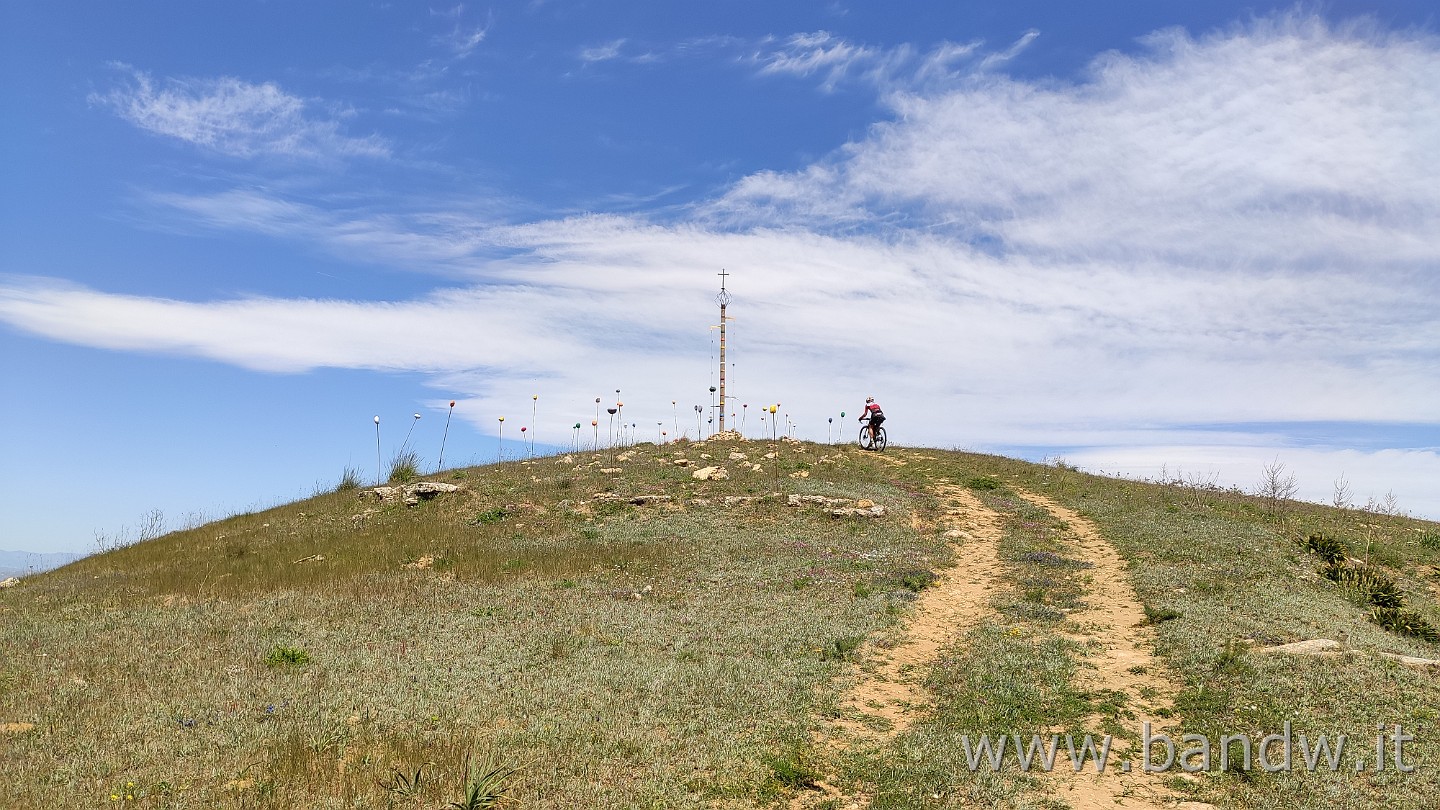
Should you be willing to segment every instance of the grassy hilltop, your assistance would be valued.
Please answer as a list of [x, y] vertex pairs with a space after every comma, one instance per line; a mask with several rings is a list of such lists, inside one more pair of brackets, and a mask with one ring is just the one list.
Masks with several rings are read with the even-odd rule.
[[[716, 438], [461, 469], [425, 478], [463, 488], [410, 506], [350, 488], [120, 548], [0, 590], [0, 807], [297, 808], [483, 807], [487, 773], [512, 806], [553, 808], [848, 807], [811, 789], [822, 780], [879, 808], [1068, 807], [1041, 776], [967, 769], [960, 735], [1097, 728], [1128, 736], [1137, 706], [1084, 680], [1092, 651], [1075, 640], [1067, 616], [1085, 603], [1092, 579], [1064, 535], [1071, 528], [1019, 495], [1036, 492], [1090, 519], [1123, 559], [1148, 620], [1156, 664], [1176, 686], [1171, 714], [1179, 730], [1210, 735], [1295, 731], [1350, 734], [1354, 749], [1337, 772], [1214, 771], [1166, 778], [1171, 796], [1229, 807], [1432, 808], [1440, 789], [1440, 673], [1405, 666], [1380, 652], [1440, 659], [1424, 628], [1440, 626], [1440, 525], [1405, 518], [1261, 498], [1199, 486], [1121, 481], [990, 456], [927, 449], [868, 454], [853, 447]], [[945, 531], [937, 481], [965, 487], [999, 518], [997, 586], [984, 621], [952, 638], [915, 676], [930, 698], [915, 724], [876, 744], [839, 748], [820, 742], [854, 680], [903, 635], [914, 606], [938, 576], [966, 570], [968, 541]], [[1404, 725], [1408, 772], [1355, 770], [1355, 760], [1373, 760], [1376, 723]], [[1341, 639], [1352, 652], [1325, 656], [1265, 655], [1260, 648], [1312, 638]], [[884, 515], [832, 515], [838, 503], [791, 502], [791, 495], [824, 495]], [[696, 479], [704, 466], [724, 467], [727, 478]]]

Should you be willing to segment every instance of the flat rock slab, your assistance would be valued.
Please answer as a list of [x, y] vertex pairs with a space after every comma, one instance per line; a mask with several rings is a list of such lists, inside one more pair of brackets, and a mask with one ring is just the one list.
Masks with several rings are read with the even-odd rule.
[[1259, 649], [1257, 652], [1269, 654], [1308, 655], [1320, 655], [1338, 653], [1343, 651], [1343, 647], [1338, 641], [1327, 639], [1315, 639]]
[[421, 500], [430, 500], [442, 494], [454, 493], [463, 490], [462, 485], [425, 481], [399, 486], [384, 486], [368, 491], [383, 502], [388, 503], [399, 501], [411, 506], [417, 505]]

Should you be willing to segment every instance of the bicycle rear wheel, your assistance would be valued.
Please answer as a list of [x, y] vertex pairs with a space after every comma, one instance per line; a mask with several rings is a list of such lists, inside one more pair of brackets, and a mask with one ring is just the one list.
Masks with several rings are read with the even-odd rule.
[[887, 445], [887, 438], [885, 430], [882, 425], [875, 428], [874, 450], [879, 451], [884, 451]]

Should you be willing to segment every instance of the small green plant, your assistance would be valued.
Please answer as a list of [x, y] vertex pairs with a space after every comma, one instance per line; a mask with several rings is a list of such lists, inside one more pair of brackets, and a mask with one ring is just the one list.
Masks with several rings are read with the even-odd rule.
[[1216, 674], [1243, 675], [1251, 671], [1245, 659], [1247, 648], [1244, 642], [1232, 639], [1226, 643], [1225, 647], [1219, 652], [1213, 664], [1213, 669]]
[[933, 572], [924, 570], [915, 570], [900, 573], [897, 578], [898, 584], [905, 589], [917, 593], [934, 584], [938, 578]]
[[821, 661], [854, 661], [856, 651], [864, 641], [864, 636], [845, 636], [833, 640], [827, 645], [821, 649], [820, 655]]
[[1371, 620], [1385, 629], [1398, 634], [1416, 638], [1433, 643], [1440, 642], [1440, 632], [1416, 611], [1395, 607], [1375, 607], [1371, 613]]
[[336, 492], [356, 491], [360, 488], [362, 481], [360, 471], [351, 465], [348, 465], [343, 469], [341, 477], [335, 489]]
[[518, 773], [518, 769], [488, 763], [478, 767], [473, 765], [471, 756], [467, 755], [465, 762], [466, 774], [462, 790], [462, 798], [446, 806], [452, 810], [486, 810], [497, 807], [507, 799], [513, 777]]
[[768, 756], [763, 759], [765, 765], [769, 767], [775, 781], [786, 788], [794, 790], [815, 788], [820, 776], [810, 764], [804, 751], [797, 745], [782, 753]]
[[470, 521], [470, 525], [487, 525], [496, 523], [504, 520], [508, 513], [503, 507], [496, 507], [480, 513], [475, 518]]
[[426, 783], [424, 769], [429, 764], [418, 766], [413, 775], [408, 775], [402, 771], [394, 771], [389, 782], [377, 782], [380, 786], [388, 791], [393, 797], [406, 798], [417, 795], [423, 788]]
[[866, 598], [872, 595], [874, 591], [870, 584], [864, 581], [857, 580], [853, 586], [853, 593], [856, 598]]
[[389, 472], [387, 478], [388, 483], [397, 484], [404, 484], [414, 482], [419, 476], [420, 458], [418, 452], [412, 449], [399, 451], [391, 460]]
[[1368, 566], [1347, 564], [1342, 562], [1332, 562], [1321, 570], [1322, 575], [1334, 582], [1355, 591], [1372, 606], [1380, 608], [1398, 608], [1403, 606], [1403, 595], [1394, 581]]
[[983, 475], [970, 478], [966, 483], [967, 487], [973, 490], [981, 491], [996, 490], [1002, 485], [998, 478], [988, 475]]
[[1312, 533], [1301, 543], [1307, 550], [1317, 555], [1328, 564], [1343, 562], [1349, 556], [1347, 547], [1342, 541], [1322, 533]]
[[311, 659], [308, 653], [300, 648], [281, 645], [277, 645], [268, 652], [264, 660], [267, 666], [273, 667], [290, 666], [303, 666], [309, 663]]
[[1440, 550], [1440, 531], [1427, 531], [1422, 534], [1419, 540], [1419, 544], [1425, 548], [1435, 550]]
[[1161, 623], [1182, 617], [1182, 613], [1173, 609], [1163, 608], [1155, 608], [1149, 605], [1144, 605], [1143, 608], [1147, 625], [1157, 625]]

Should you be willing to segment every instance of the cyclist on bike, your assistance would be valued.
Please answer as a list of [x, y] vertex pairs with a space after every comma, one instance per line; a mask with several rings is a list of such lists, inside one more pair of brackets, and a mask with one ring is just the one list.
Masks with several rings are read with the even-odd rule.
[[858, 421], [864, 421], [869, 420], [866, 428], [870, 434], [872, 442], [876, 439], [875, 429], [885, 421], [885, 417], [881, 408], [875, 401], [873, 396], [866, 397], [866, 404]]

